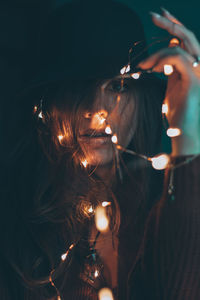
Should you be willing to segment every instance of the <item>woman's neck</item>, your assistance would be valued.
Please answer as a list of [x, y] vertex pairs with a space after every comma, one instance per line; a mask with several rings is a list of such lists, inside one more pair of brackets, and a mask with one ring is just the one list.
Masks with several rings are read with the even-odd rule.
[[114, 169], [113, 164], [108, 164], [110, 165], [102, 165], [97, 167], [95, 171], [95, 173], [99, 178], [103, 180], [105, 184], [111, 186], [109, 185], [113, 185], [116, 181], [116, 178]]

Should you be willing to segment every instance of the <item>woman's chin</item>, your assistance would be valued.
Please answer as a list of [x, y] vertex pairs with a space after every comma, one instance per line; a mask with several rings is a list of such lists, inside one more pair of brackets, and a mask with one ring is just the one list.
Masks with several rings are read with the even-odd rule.
[[90, 166], [102, 166], [110, 164], [113, 160], [114, 156], [113, 149], [110, 147], [106, 149], [94, 149], [85, 155], [87, 161]]

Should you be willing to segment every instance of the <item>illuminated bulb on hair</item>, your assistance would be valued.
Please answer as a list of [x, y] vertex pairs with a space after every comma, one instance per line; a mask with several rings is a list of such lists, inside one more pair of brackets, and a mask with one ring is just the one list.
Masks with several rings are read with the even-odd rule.
[[167, 114], [168, 112], [168, 106], [165, 102], [163, 105], [162, 103], [162, 112], [163, 114]]
[[64, 137], [62, 136], [64, 135], [59, 135], [58, 138], [60, 142], [61, 142]]
[[81, 162], [84, 167], [86, 168], [88, 164], [87, 160], [85, 160]]
[[36, 106], [35, 105], [33, 110], [35, 114], [36, 110], [37, 112], [38, 107]]
[[140, 73], [136, 72], [138, 73], [135, 73], [131, 74], [131, 77], [134, 79], [139, 79], [140, 77]]
[[117, 144], [118, 140], [116, 135], [113, 135], [111, 139], [111, 141], [115, 144]]
[[126, 68], [126, 72], [127, 74], [130, 70], [130, 66], [129, 64]]
[[92, 206], [91, 205], [88, 209], [88, 212], [91, 213], [94, 211]]
[[41, 111], [38, 116], [38, 117], [42, 119], [43, 117], [42, 111]]
[[171, 137], [175, 137], [181, 135], [181, 130], [178, 128], [168, 128], [166, 134], [167, 132], [167, 136]]
[[96, 277], [100, 276], [99, 275], [99, 274], [98, 270], [95, 270], [94, 275]]
[[101, 126], [106, 120], [106, 119], [102, 117], [101, 116], [99, 123], [100, 121]]
[[171, 44], [178, 45], [180, 44], [180, 41], [176, 38], [172, 38], [170, 41], [170, 46]]
[[168, 76], [172, 74], [173, 72], [173, 66], [171, 65], [166, 65], [168, 64], [164, 65], [164, 74]]
[[112, 202], [103, 201], [102, 204], [103, 207], [109, 206], [111, 203]]
[[103, 288], [99, 291], [98, 296], [99, 300], [114, 300], [112, 292], [109, 288]]
[[105, 129], [105, 133], [108, 134], [112, 134], [112, 131], [110, 126], [108, 125]]
[[70, 251], [74, 246], [74, 244], [71, 244], [69, 248]]
[[192, 62], [194, 63], [192, 64], [194, 68], [198, 67], [199, 66], [199, 62], [198, 61], [194, 61], [196, 62]]
[[65, 253], [61, 255], [62, 262], [63, 261], [65, 261], [67, 256], [67, 253]]
[[120, 71], [120, 72], [122, 75], [125, 74], [126, 70], [126, 66], [124, 66]]
[[161, 155], [156, 156], [152, 158], [151, 157], [152, 167], [157, 170], [161, 170], [166, 168], [169, 162], [169, 156], [165, 154], [161, 154]]
[[95, 221], [96, 227], [100, 232], [104, 232], [107, 231], [109, 225], [109, 221], [107, 216], [106, 213], [105, 208], [104, 208], [100, 206], [98, 207], [97, 208], [95, 214]]

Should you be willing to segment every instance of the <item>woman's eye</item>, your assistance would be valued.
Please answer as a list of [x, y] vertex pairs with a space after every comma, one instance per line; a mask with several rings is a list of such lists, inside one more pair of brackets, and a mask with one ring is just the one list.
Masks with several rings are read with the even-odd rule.
[[123, 83], [120, 81], [114, 81], [110, 83], [108, 87], [109, 90], [116, 93], [123, 93], [128, 91], [129, 89], [129, 87], [127, 83], [123, 82]]

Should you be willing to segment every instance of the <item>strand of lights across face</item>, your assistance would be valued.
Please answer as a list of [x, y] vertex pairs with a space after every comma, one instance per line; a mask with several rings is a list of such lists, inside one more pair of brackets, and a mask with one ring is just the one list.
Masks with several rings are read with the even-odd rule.
[[[106, 124], [105, 133], [111, 136], [111, 142], [115, 145], [116, 149], [128, 153], [132, 155], [138, 156], [150, 162], [151, 162], [153, 168], [160, 170], [165, 169], [169, 164], [169, 156], [165, 154], [161, 154], [151, 158], [144, 155], [139, 154], [131, 150], [123, 148], [122, 146], [118, 144], [118, 138], [116, 133], [113, 134], [111, 126], [108, 124]], [[94, 214], [95, 224], [98, 231], [103, 233], [107, 231], [109, 227], [109, 219], [106, 212], [106, 207], [112, 204], [104, 200], [101, 205], [95, 208], [92, 205], [87, 208], [87, 212], [90, 214]], [[127, 73], [130, 72], [130, 64], [129, 64], [120, 70], [120, 74], [124, 77], [130, 77], [136, 80], [140, 78], [142, 71], [137, 72], [130, 74]], [[113, 296], [112, 291], [108, 288], [102, 288], [98, 294], [99, 300], [114, 300]], [[96, 114], [93, 120], [95, 126], [97, 125], [104, 126], [106, 121], [107, 114], [101, 111]], [[181, 130], [178, 128], [168, 128], [167, 133], [168, 137], [173, 137], [177, 136], [181, 134]], [[49, 277], [49, 281], [55, 289], [57, 293], [57, 300], [61, 300], [61, 296], [58, 290], [53, 281], [52, 277], [55, 270], [52, 270]], [[35, 114], [37, 111], [38, 118], [44, 119], [42, 108], [42, 102], [39, 108], [35, 105], [33, 110]], [[169, 65], [164, 65], [164, 69], [163, 71], [166, 76], [170, 76], [173, 72], [173, 66]], [[61, 261], [63, 262], [68, 258], [69, 253], [76, 245], [72, 244], [65, 253], [61, 255]], [[168, 106], [165, 102], [162, 106], [162, 111], [163, 115], [167, 115], [168, 111]], [[88, 163], [86, 159], [82, 161], [82, 165], [87, 169]], [[58, 136], [59, 143], [63, 140], [64, 136], [60, 133]], [[94, 275], [96, 277], [100, 276], [100, 271], [96, 269]], [[120, 100], [120, 94], [117, 98], [117, 104]], [[151, 73], [153, 70], [147, 70], [146, 73]], [[178, 43], [176, 39], [174, 39], [174, 43]], [[196, 65], [193, 66], [196, 67]]]

